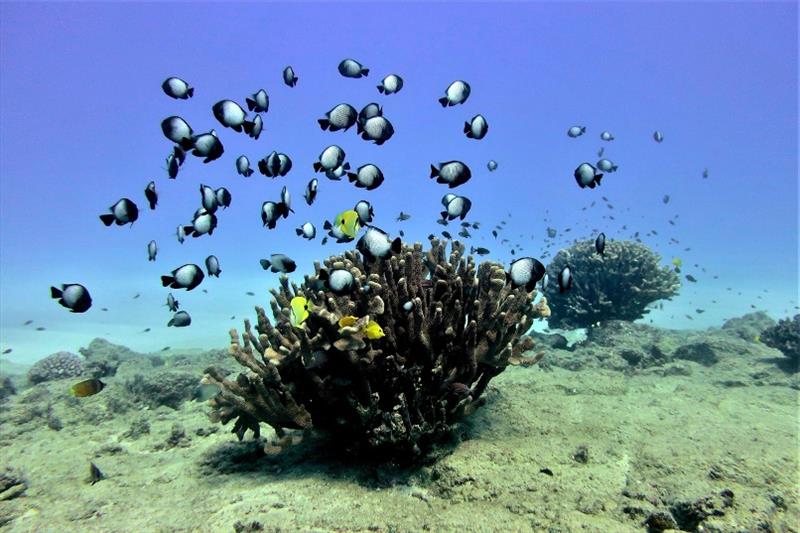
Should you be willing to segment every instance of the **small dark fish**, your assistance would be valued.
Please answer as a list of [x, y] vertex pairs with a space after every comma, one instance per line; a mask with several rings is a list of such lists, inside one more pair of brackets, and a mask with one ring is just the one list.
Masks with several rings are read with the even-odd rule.
[[496, 238], [498, 237], [498, 234], [497, 230], [492, 230], [492, 235], [493, 235], [495, 239]]
[[618, 167], [614, 163], [607, 159], [604, 158], [597, 161], [597, 168], [605, 172], [613, 172], [617, 171]]
[[45, 331], [46, 329], [45, 327], [41, 327], [41, 326], [36, 328], [36, 331]]
[[611, 133], [607, 131], [603, 131], [600, 135], [601, 140], [606, 141], [613, 141], [615, 138]]
[[604, 147], [602, 147], [598, 150], [597, 157], [600, 158], [603, 156], [604, 152]]
[[168, 351], [170, 348], [170, 346], [166, 346], [160, 351], [165, 352], [163, 351]]
[[232, 199], [230, 192], [224, 187], [221, 187], [215, 190], [216, 201], [217, 205], [222, 207], [224, 210], [230, 206]]
[[156, 241], [152, 240], [148, 243], [147, 247], [148, 255], [148, 261], [155, 261], [156, 259], [157, 254], [158, 250], [157, 246]]
[[316, 229], [314, 225], [310, 222], [306, 222], [300, 227], [296, 229], [296, 234], [308, 240], [313, 240], [316, 235]]
[[595, 243], [595, 247], [598, 254], [603, 255], [604, 253], [606, 238], [605, 234], [601, 232], [597, 237]]
[[208, 276], [218, 277], [221, 272], [219, 261], [217, 257], [213, 255], [209, 255], [205, 260], [206, 269], [207, 269]]
[[474, 254], [476, 253], [481, 256], [489, 255], [490, 251], [490, 250], [486, 248], [482, 247], [471, 247], [470, 252], [470, 253]]
[[452, 240], [452, 235], [447, 231], [442, 231], [441, 234], [446, 238]]
[[151, 332], [151, 328], [147, 327], [149, 328], [145, 328], [141, 333]]
[[699, 314], [701, 314], [705, 312], [705, 310], [703, 309], [698, 308], [697, 310], [696, 308], [696, 313]]
[[662, 197], [662, 201], [664, 204], [668, 204], [670, 200], [670, 196], [668, 195], [664, 195], [663, 199]]
[[87, 288], [80, 284], [62, 284], [60, 291], [55, 287], [51, 287], [51, 298], [58, 299], [58, 303], [67, 308], [74, 313], [82, 313], [88, 310], [92, 304], [92, 299]]
[[445, 219], [439, 219], [435, 222], [443, 226], [448, 226], [449, 222]]
[[175, 289], [184, 289], [190, 291], [197, 287], [203, 280], [205, 276], [199, 266], [192, 264], [186, 264], [172, 271], [171, 276], [161, 276], [162, 285], [166, 287], [168, 286]]
[[88, 379], [74, 384], [70, 389], [70, 393], [76, 397], [87, 397], [99, 393], [105, 387], [105, 383], [98, 379]]
[[366, 226], [366, 231], [359, 240], [356, 247], [362, 254], [365, 260], [369, 262], [388, 257], [393, 253], [399, 253], [402, 249], [402, 243], [399, 237], [391, 240], [386, 232], [374, 226]]
[[510, 268], [507, 274], [507, 281], [511, 282], [512, 287], [525, 287], [526, 291], [530, 291], [534, 289], [536, 284], [542, 279], [546, 272], [545, 266], [541, 262], [531, 256], [517, 259], [511, 263]]
[[138, 208], [134, 202], [127, 198], [122, 198], [109, 208], [112, 213], [98, 216], [105, 226], [109, 226], [113, 223], [120, 226], [130, 223], [132, 225], [138, 218], [139, 211]]
[[318, 161], [313, 164], [313, 168], [315, 172], [327, 172], [332, 171], [342, 166], [346, 165], [349, 170], [349, 164], [344, 162], [346, 155], [343, 149], [337, 145], [330, 145], [323, 150], [318, 157]]
[[299, 79], [296, 75], [294, 71], [292, 66], [286, 66], [282, 73], [283, 80], [286, 85], [290, 87], [295, 87]]
[[192, 148], [192, 155], [203, 158], [203, 163], [206, 164], [217, 159], [222, 156], [224, 152], [224, 148], [221, 142], [217, 136], [215, 130], [210, 131], [199, 135], [192, 136], [190, 141], [181, 143], [182, 148], [187, 149]]
[[370, 118], [363, 123], [357, 124], [357, 131], [363, 140], [373, 141], [377, 145], [382, 145], [393, 136], [394, 132], [393, 126], [389, 120], [382, 116], [378, 116]]
[[366, 68], [357, 61], [352, 59], [343, 59], [338, 66], [338, 71], [342, 76], [350, 78], [359, 78], [368, 76], [369, 72], [369, 68]]
[[490, 172], [491, 172], [495, 171], [498, 167], [498, 163], [494, 160], [491, 160], [487, 163], [487, 167]]
[[246, 295], [252, 296], [255, 296], [255, 293], [250, 291], [248, 291], [247, 290]]
[[354, 107], [346, 103], [340, 103], [325, 113], [325, 118], [317, 120], [321, 129], [333, 132], [340, 131], [346, 131], [356, 123], [357, 119], [357, 112]]
[[106, 478], [106, 477], [93, 462], [90, 462], [90, 471], [89, 478], [85, 481], [92, 485]]
[[584, 126], [573, 126], [568, 129], [567, 134], [568, 136], [572, 138], [576, 138], [582, 135], [586, 132], [586, 127]]
[[465, 122], [463, 130], [467, 138], [478, 140], [483, 139], [488, 131], [489, 126], [485, 118], [480, 114], [476, 114], [469, 122]]
[[600, 184], [603, 174], [597, 172], [597, 169], [589, 163], [583, 162], [574, 170], [574, 176], [580, 188], [588, 188], [593, 189]]
[[249, 124], [248, 129], [252, 129], [253, 123], [246, 120], [247, 114], [241, 106], [232, 100], [225, 99], [217, 102], [212, 108], [213, 113], [215, 117], [224, 127], [233, 129], [234, 131], [241, 132], [245, 129], [245, 123]]
[[687, 280], [693, 283], [697, 282], [697, 279], [690, 274], [685, 275], [685, 277]]
[[365, 226], [373, 221], [374, 215], [374, 210], [372, 205], [368, 201], [364, 200], [360, 200], [354, 207], [353, 210], [358, 214], [359, 223], [363, 226]]
[[183, 148], [187, 146], [191, 148], [192, 144], [193, 130], [185, 120], [178, 116], [170, 116], [162, 121], [161, 126], [162, 131], [165, 136], [174, 143], [179, 144]]
[[256, 112], [256, 113], [267, 112], [269, 107], [269, 99], [268, 95], [264, 89], [260, 89], [260, 90], [253, 94], [252, 96], [245, 99], [248, 110]]
[[663, 140], [663, 135], [660, 131], [656, 131], [653, 133], [653, 137], [656, 142], [661, 143]]
[[306, 202], [309, 206], [312, 205], [316, 197], [319, 183], [317, 178], [312, 178], [307, 185], [304, 195]]
[[560, 293], [566, 292], [567, 290], [571, 289], [573, 281], [572, 273], [571, 269], [569, 265], [565, 265], [560, 272], [558, 276], [558, 284]]
[[547, 234], [550, 239], [555, 238], [557, 234], [557, 230], [555, 228], [549, 227], [547, 229]]
[[384, 176], [380, 168], [373, 164], [368, 164], [360, 166], [355, 173], [347, 173], [348, 178], [351, 183], [354, 183], [357, 188], [364, 188], [369, 191], [377, 188], [384, 182]]
[[191, 318], [188, 312], [184, 310], [176, 312], [173, 317], [168, 321], [167, 326], [170, 327], [188, 327], [191, 323]]
[[382, 107], [378, 103], [372, 102], [362, 108], [358, 115], [357, 121], [362, 127], [369, 119], [383, 115]]
[[437, 99], [442, 107], [447, 107], [465, 103], [471, 92], [471, 87], [467, 82], [460, 80], [456, 80], [447, 87], [444, 97]]
[[353, 275], [349, 270], [343, 269], [334, 269], [329, 271], [323, 268], [318, 274], [318, 278], [328, 290], [339, 296], [350, 294], [356, 286], [356, 281]]
[[400, 237], [405, 237], [405, 234], [403, 230], [401, 230], [398, 232]]
[[132, 298], [133, 299], [137, 299], [141, 296], [140, 293], [136, 293]]
[[154, 181], [150, 181], [146, 187], [145, 191], [145, 195], [148, 202], [151, 210], [155, 210], [158, 200], [158, 196], [156, 190]]
[[237, 173], [245, 177], [250, 177], [254, 172], [254, 170], [250, 168], [250, 162], [248, 158], [244, 155], [240, 155], [236, 161], [236, 165]]
[[33, 320], [27, 320], [22, 324], [28, 326], [29, 325], [33, 323]]
[[192, 97], [194, 93], [194, 88], [190, 87], [186, 81], [176, 77], [168, 77], [162, 84], [163, 91], [169, 96], [175, 99], [187, 99]]
[[3, 350], [2, 354], [5, 355], [10, 353], [14, 350], [12, 348], [8, 348], [4, 350]]
[[709, 172], [707, 168], [706, 167], [703, 171], [702, 176], [705, 179], [707, 179], [709, 175]]
[[390, 95], [399, 92], [403, 87], [403, 79], [399, 76], [395, 74], [387, 75], [377, 87], [378, 91], [382, 94]]
[[327, 244], [328, 240], [328, 237], [326, 236], [324, 236], [321, 242], [322, 246], [323, 245]]
[[260, 264], [264, 270], [270, 269], [271, 272], [276, 273], [280, 272], [283, 273], [290, 273], [296, 270], [296, 262], [284, 254], [272, 254], [269, 260], [265, 259], [260, 259]]
[[396, 221], [405, 221], [411, 218], [411, 215], [403, 212], [401, 211], [396, 219]]
[[103, 307], [102, 309], [101, 307], [101, 311], [106, 312], [108, 311], [108, 308]]
[[458, 235], [464, 238], [471, 238], [471, 235], [466, 228], [462, 228], [458, 233]]
[[170, 292], [167, 298], [167, 302], [166, 304], [171, 312], [176, 312], [178, 309], [180, 304], [179, 303], [173, 296]]
[[191, 225], [183, 226], [182, 230], [184, 235], [190, 235], [195, 238], [205, 234], [212, 235], [214, 230], [217, 226], [218, 221], [216, 215], [210, 213], [204, 208], [200, 208], [195, 214]]
[[467, 182], [471, 177], [471, 171], [467, 165], [460, 161], [439, 162], [439, 169], [432, 164], [430, 166], [431, 170], [430, 179], [436, 178], [437, 183], [448, 184], [449, 188], [454, 188]]

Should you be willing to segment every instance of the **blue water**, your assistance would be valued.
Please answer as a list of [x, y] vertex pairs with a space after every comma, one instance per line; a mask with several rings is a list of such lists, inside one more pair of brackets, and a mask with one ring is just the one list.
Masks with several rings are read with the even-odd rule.
[[[668, 262], [677, 256], [699, 283], [684, 283], [680, 295], [647, 318], [664, 327], [705, 328], [758, 308], [778, 318], [795, 313], [798, 297], [797, 5], [793, 3], [611, 4], [216, 4], [0, 4], [0, 349], [12, 348], [11, 361], [29, 362], [61, 349], [74, 350], [99, 335], [141, 351], [172, 348], [226, 346], [228, 329], [253, 314], [252, 305], [266, 305], [279, 276], [261, 270], [258, 259], [285, 252], [299, 263], [294, 279], [313, 269], [312, 262], [353, 246], [321, 243], [323, 221], [367, 198], [375, 207], [375, 223], [394, 237], [401, 228], [410, 242], [445, 229], [435, 223], [447, 188], [429, 179], [429, 164], [460, 158], [473, 169], [473, 180], [453, 191], [474, 201], [469, 220], [483, 223], [470, 243], [491, 249], [488, 258], [508, 263], [513, 256], [488, 233], [504, 217], [509, 221], [503, 236], [523, 246], [524, 254], [540, 258], [548, 225], [559, 230], [559, 246], [604, 230], [609, 239], [628, 239], [635, 231]], [[172, 113], [184, 117], [198, 132], [215, 128], [225, 147], [224, 157], [206, 166], [190, 155], [176, 180], [167, 180], [164, 161], [171, 147], [158, 125]], [[318, 202], [308, 208], [301, 197], [319, 152], [332, 143], [343, 147], [353, 168], [371, 162], [381, 166], [387, 181], [371, 193], [321, 176]], [[381, 104], [397, 132], [384, 146], [375, 146], [349, 133], [322, 132], [315, 122], [331, 107], [345, 101], [359, 109], [372, 100]], [[191, 292], [171, 290], [194, 320], [190, 328], [170, 328], [160, 276], [185, 263], [201, 264], [209, 253], [219, 257], [223, 274]], [[223, 128], [211, 114], [211, 105], [226, 97], [240, 102], [262, 87], [271, 101], [259, 141]], [[213, 236], [176, 242], [176, 225], [189, 223], [200, 202], [199, 184], [229, 188], [234, 198]], [[295, 166], [288, 176], [272, 180], [257, 173], [247, 179], [236, 174], [235, 158], [246, 153], [252, 165], [273, 150], [289, 154]], [[595, 190], [578, 189], [571, 172], [583, 161], [595, 162], [598, 148], [620, 167]], [[50, 298], [49, 286], [75, 282], [88, 286], [95, 303], [86, 314], [71, 314]], [[295, 213], [271, 231], [261, 227], [260, 203], [277, 199], [284, 184], [292, 191]], [[143, 210], [133, 227], [104, 227], [97, 217], [126, 195]], [[443, 110], [436, 101], [456, 78], [469, 81], [473, 91], [466, 104]], [[168, 99], [159, 86], [167, 76], [180, 76], [197, 89], [188, 101]], [[466, 139], [462, 124], [479, 112], [488, 119], [490, 133], [481, 141]], [[335, 67], [348, 56], [371, 68], [367, 79], [343, 79]], [[406, 84], [399, 94], [382, 96], [375, 87], [389, 73], [401, 74]], [[156, 211], [147, 210], [143, 190], [152, 178], [161, 197]], [[317, 225], [318, 237], [310, 243], [296, 236], [295, 229], [308, 220]], [[284, 86], [280, 72], [291, 64], [300, 79], [296, 88]], [[157, 262], [147, 262], [146, 244], [155, 238], [160, 248]], [[565, 130], [574, 124], [587, 126], [586, 135], [571, 140]], [[613, 143], [599, 140], [603, 129], [616, 135]], [[413, 215], [408, 222], [394, 222], [400, 210]], [[652, 141], [653, 130], [664, 133], [663, 144]], [[491, 158], [500, 164], [493, 174], [485, 168]]]

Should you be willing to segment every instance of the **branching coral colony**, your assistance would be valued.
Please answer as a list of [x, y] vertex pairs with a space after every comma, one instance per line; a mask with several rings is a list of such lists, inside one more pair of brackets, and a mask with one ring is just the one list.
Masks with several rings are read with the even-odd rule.
[[[271, 426], [281, 438], [287, 429], [311, 429], [322, 431], [347, 452], [368, 454], [388, 460], [408, 460], [419, 456], [433, 443], [448, 434], [453, 424], [480, 405], [488, 382], [511, 362], [526, 361], [522, 354], [533, 346], [532, 338], [524, 335], [534, 319], [550, 316], [545, 298], [535, 303], [536, 291], [508, 284], [503, 266], [490, 261], [477, 265], [460, 242], [453, 242], [448, 258], [445, 243], [434, 239], [426, 253], [419, 242], [388, 258], [367, 263], [354, 250], [325, 260], [299, 287], [282, 276], [280, 290], [271, 290], [274, 326], [262, 308], [256, 307], [258, 322], [254, 333], [248, 320], [240, 340], [238, 331], [232, 328], [230, 354], [251, 372], [228, 379], [215, 367], [206, 370], [205, 382], [219, 385], [221, 391], [211, 401], [211, 419], [225, 424], [235, 419], [233, 431], [241, 439], [248, 428], [258, 437], [261, 421]], [[337, 295], [320, 279], [343, 269], [354, 276], [351, 293]], [[298, 296], [308, 299], [307, 318], [298, 326], [293, 321], [292, 300]], [[382, 336], [368, 334], [371, 322], [377, 322]]]

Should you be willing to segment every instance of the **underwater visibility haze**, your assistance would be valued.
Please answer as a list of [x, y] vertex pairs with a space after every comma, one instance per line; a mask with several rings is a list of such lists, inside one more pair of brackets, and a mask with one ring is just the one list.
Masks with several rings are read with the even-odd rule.
[[42, 3], [2, 2], [0, 11], [0, 528], [22, 531], [798, 531], [798, 403], [800, 348], [798, 293], [798, 5], [792, 2], [614, 3]]

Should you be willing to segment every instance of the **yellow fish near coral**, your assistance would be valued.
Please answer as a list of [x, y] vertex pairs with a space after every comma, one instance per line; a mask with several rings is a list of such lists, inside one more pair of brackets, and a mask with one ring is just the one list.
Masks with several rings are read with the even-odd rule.
[[[385, 334], [380, 326], [377, 322], [370, 320], [359, 332], [371, 340], [379, 339], [385, 336]], [[341, 328], [350, 327], [356, 325], [359, 319], [351, 315], [341, 317], [338, 323]]]
[[98, 379], [88, 379], [75, 384], [70, 389], [70, 394], [76, 397], [87, 397], [99, 393], [105, 387], [105, 383], [104, 383]]
[[304, 321], [309, 317], [309, 305], [306, 298], [298, 296], [293, 298], [290, 303], [291, 312], [290, 317], [291, 324], [295, 327], [300, 327]]
[[362, 331], [368, 339], [374, 340], [379, 339], [385, 336], [385, 334], [382, 329], [376, 321], [370, 321], [363, 329]]
[[334, 221], [334, 226], [340, 229], [343, 234], [351, 238], [354, 238], [360, 229], [360, 221], [357, 212], [354, 210], [347, 210], [337, 215]]
[[342, 328], [352, 326], [358, 321], [358, 318], [354, 316], [350, 315], [341, 318], [338, 322], [340, 328]]
[[682, 260], [679, 258], [676, 257], [672, 259], [672, 263], [675, 267], [680, 268], [682, 267]]

